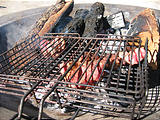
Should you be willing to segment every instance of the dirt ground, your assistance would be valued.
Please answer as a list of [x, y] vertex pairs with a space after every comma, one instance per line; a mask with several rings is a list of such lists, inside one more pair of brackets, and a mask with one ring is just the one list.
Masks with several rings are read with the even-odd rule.
[[[0, 120], [9, 120], [17, 113], [19, 102], [20, 104], [20, 97], [16, 97], [11, 95], [4, 94], [0, 94]], [[86, 120], [84, 119], [93, 120], [130, 120], [125, 118], [110, 117], [102, 115], [97, 115], [89, 113], [80, 113], [80, 117], [79, 115], [75, 120]], [[45, 109], [44, 110], [43, 117], [46, 118], [52, 118], [54, 120], [65, 120], [69, 118], [71, 118], [71, 116], [67, 114], [62, 113], [57, 111], [53, 111]], [[37, 108], [32, 105], [28, 103], [26, 103], [24, 109], [24, 113], [32, 117], [36, 117], [38, 112], [38, 108]], [[160, 112], [157, 112], [141, 120], [159, 120], [160, 118]]]

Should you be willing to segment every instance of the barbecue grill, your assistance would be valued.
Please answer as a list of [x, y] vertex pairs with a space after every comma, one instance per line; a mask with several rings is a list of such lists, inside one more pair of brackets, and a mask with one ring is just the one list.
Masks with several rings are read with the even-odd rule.
[[[75, 33], [70, 33], [66, 34], [60, 33], [48, 33], [41, 37], [35, 34], [30, 40], [29, 36], [28, 39], [17, 44], [11, 49], [1, 55], [0, 68], [1, 73], [0, 76], [0, 89], [2, 93], [18, 95], [22, 96], [17, 115], [13, 117], [21, 118], [23, 115], [23, 109], [24, 103], [28, 100], [34, 101], [39, 107], [38, 119], [42, 118], [43, 107], [45, 102], [56, 104], [58, 104], [60, 108], [69, 108], [75, 111], [75, 113], [71, 119], [73, 119], [77, 116], [79, 111], [91, 112], [106, 115], [118, 116], [133, 119], [138, 119], [150, 110], [158, 106], [157, 99], [158, 101], [158, 95], [156, 100], [151, 97], [158, 94], [158, 88], [155, 90], [149, 91], [148, 86], [147, 52], [143, 61], [140, 61], [140, 48], [143, 47], [147, 50], [147, 42], [145, 46], [141, 46], [141, 41], [138, 37], [128, 36], [119, 36], [100, 34], [96, 36], [96, 38], [81, 37]], [[138, 47], [138, 55], [139, 63], [135, 65], [132, 65], [133, 50]], [[124, 64], [125, 51], [131, 50], [131, 60], [129, 64]], [[104, 57], [105, 59], [102, 64], [102, 68], [98, 80], [94, 81], [95, 72], [101, 63]], [[81, 69], [81, 74], [76, 82], [72, 81]], [[123, 53], [122, 59], [117, 65], [118, 56], [120, 52]], [[85, 84], [80, 82], [87, 73], [88, 75]], [[91, 58], [83, 71], [82, 68], [89, 58]], [[114, 60], [110, 61], [112, 55], [114, 55]], [[89, 74], [89, 71], [91, 65], [93, 66]], [[47, 41], [47, 45], [42, 41]], [[74, 71], [73, 70], [78, 63], [78, 65]], [[64, 67], [69, 64], [67, 69]]]

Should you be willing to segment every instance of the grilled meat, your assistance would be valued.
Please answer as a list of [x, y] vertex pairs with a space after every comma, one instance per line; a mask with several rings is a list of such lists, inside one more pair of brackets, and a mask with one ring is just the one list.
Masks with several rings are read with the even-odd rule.
[[[109, 61], [107, 62], [112, 63], [110, 64], [106, 64], [106, 65], [105, 64], [107, 60], [109, 56], [104, 57], [99, 61], [101, 62], [98, 62], [100, 58], [97, 56], [96, 58], [88, 57], [83, 64], [83, 56], [81, 56], [81, 57], [75, 64], [72, 68], [67, 74], [65, 77], [65, 81], [68, 82], [82, 84], [89, 85], [93, 85], [100, 80], [100, 78], [104, 65], [105, 65], [105, 67], [109, 68], [110, 66], [110, 69], [113, 62], [114, 60], [115, 55], [112, 55]], [[71, 61], [67, 63], [64, 63], [66, 62], [61, 63], [59, 67], [63, 69], [61, 69], [61, 74], [64, 74], [68, 68], [72, 65], [73, 62]], [[71, 84], [73, 85], [68, 85], [69, 87], [83, 89], [89, 88], [84, 86], [79, 85], [75, 85]], [[116, 64], [118, 64], [121, 62], [117, 61], [116, 60]], [[104, 74], [103, 72], [102, 76]], [[94, 59], [93, 61], [91, 60]]]
[[[128, 52], [126, 51], [124, 54], [124, 65], [125, 63], [129, 64], [134, 65], [139, 63], [139, 59], [141, 61], [145, 58], [146, 52], [144, 48], [139, 48], [141, 49], [135, 48], [137, 49], [133, 50], [133, 54], [132, 51]], [[123, 59], [123, 52], [120, 52], [119, 54], [119, 58]], [[138, 55], [138, 51], [139, 52], [141, 53]], [[139, 57], [138, 58], [139, 55], [141, 56]]]
[[[112, 54], [109, 58], [109, 55], [106, 56], [101, 59], [97, 56], [95, 58], [91, 57], [93, 55], [91, 55], [86, 59], [85, 57], [81, 56], [81, 58], [75, 64], [65, 77], [65, 81], [68, 82], [81, 84], [90, 85], [95, 85], [96, 82], [99, 82], [101, 74], [104, 75], [104, 73], [102, 73], [103, 68], [105, 67], [105, 69], [109, 70], [113, 68], [114, 69], [118, 69], [119, 66], [123, 57], [123, 52], [119, 52], [119, 54]], [[133, 51], [127, 52], [125, 52], [124, 55], [123, 65], [129, 64], [134, 65], [139, 63], [139, 59], [141, 62], [144, 58], [146, 53], [144, 49], [145, 48], [140, 48], [140, 59], [138, 56], [138, 48], [137, 48], [132, 52]], [[63, 69], [61, 69], [61, 74], [64, 74], [68, 68], [72, 65], [73, 61], [69, 61], [68, 63], [63, 62], [59, 67]], [[74, 88], [85, 89], [89, 88], [89, 87], [78, 85], [76, 85], [72, 84], [67, 86]], [[85, 62], [84, 60], [85, 58]], [[99, 61], [100, 59], [100, 63]]]
[[60, 38], [55, 38], [54, 40], [50, 41], [45, 39], [40, 42], [40, 46], [41, 52], [45, 57], [49, 57], [50, 56], [54, 58], [55, 57], [59, 55], [59, 53], [61, 53], [63, 49], [64, 51], [65, 46], [65, 42], [64, 39]]

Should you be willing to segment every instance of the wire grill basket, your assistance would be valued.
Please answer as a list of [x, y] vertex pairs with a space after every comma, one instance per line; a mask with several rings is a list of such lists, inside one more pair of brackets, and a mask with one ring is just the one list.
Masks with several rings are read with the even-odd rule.
[[[14, 48], [0, 55], [0, 60], [1, 70], [0, 78], [1, 92], [23, 95], [19, 108], [18, 115], [19, 119], [22, 115], [23, 107], [25, 100], [33, 97], [37, 104], [39, 104], [39, 120], [42, 116], [43, 106], [44, 102], [57, 103], [62, 108], [68, 106], [74, 109], [87, 111], [116, 116], [131, 118], [139, 118], [144, 109], [144, 101], [146, 100], [147, 82], [147, 54], [145, 54], [144, 59], [140, 59], [142, 55], [141, 50], [142, 47], [147, 52], [147, 46], [141, 46], [141, 42], [139, 38], [130, 36], [121, 36], [97, 35], [96, 38], [91, 38], [81, 37], [77, 34], [49, 33], [41, 37], [36, 35], [31, 39], [29, 39], [18, 44]], [[134, 60], [136, 50], [136, 64]], [[25, 90], [26, 92], [24, 95], [22, 94]], [[13, 91], [5, 91], [8, 89]], [[19, 91], [23, 92], [19, 93]]]

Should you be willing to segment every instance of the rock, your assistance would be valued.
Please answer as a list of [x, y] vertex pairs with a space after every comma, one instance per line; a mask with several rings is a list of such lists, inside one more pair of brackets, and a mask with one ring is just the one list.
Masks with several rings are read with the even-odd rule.
[[123, 12], [119, 11], [121, 12], [118, 12], [108, 16], [107, 19], [110, 26], [115, 29], [119, 29], [125, 27], [125, 21], [124, 17]]

